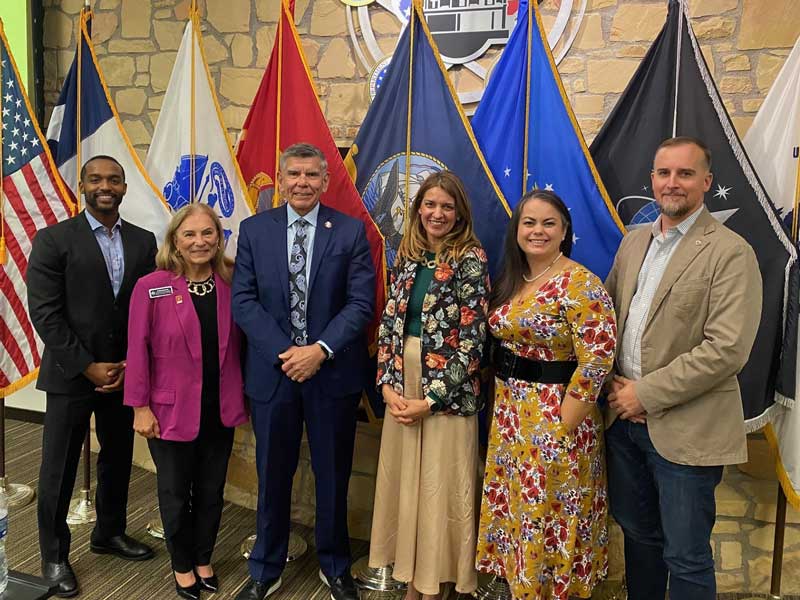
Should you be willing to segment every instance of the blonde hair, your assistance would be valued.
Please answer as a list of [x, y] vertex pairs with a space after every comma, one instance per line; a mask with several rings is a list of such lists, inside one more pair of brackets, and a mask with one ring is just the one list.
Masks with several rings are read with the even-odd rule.
[[203, 213], [210, 217], [216, 228], [218, 236], [218, 242], [215, 254], [211, 261], [212, 268], [225, 282], [230, 283], [232, 278], [233, 260], [226, 256], [224, 252], [224, 233], [221, 220], [212, 208], [204, 203], [193, 203], [185, 206], [176, 212], [172, 217], [165, 232], [164, 241], [156, 256], [156, 266], [160, 269], [168, 270], [178, 275], [184, 275], [186, 271], [186, 265], [184, 259], [180, 255], [176, 246], [176, 239], [178, 230], [186, 218], [197, 213]]
[[423, 261], [425, 251], [431, 251], [419, 212], [424, 196], [431, 189], [437, 187], [455, 199], [456, 221], [451, 231], [445, 236], [437, 253], [437, 261], [459, 261], [469, 249], [480, 246], [480, 242], [474, 232], [470, 204], [462, 182], [459, 177], [450, 171], [445, 170], [430, 175], [425, 179], [417, 192], [407, 217], [410, 219], [398, 248], [397, 259], [418, 262]]

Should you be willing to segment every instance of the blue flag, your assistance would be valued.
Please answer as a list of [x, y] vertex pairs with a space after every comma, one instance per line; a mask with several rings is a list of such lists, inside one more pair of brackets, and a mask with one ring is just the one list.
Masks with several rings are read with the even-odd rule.
[[414, 0], [408, 26], [400, 38], [387, 73], [365, 118], [346, 160], [365, 205], [385, 238], [387, 266], [391, 268], [404, 228], [404, 218], [416, 191], [427, 176], [443, 169], [451, 170], [462, 179], [471, 202], [475, 231], [488, 255], [491, 273], [496, 273], [501, 262], [503, 241], [510, 214], [507, 204], [486, 163], [453, 89], [423, 15], [420, 0]]
[[472, 122], [476, 138], [504, 195], [514, 206], [522, 194], [534, 188], [550, 190], [559, 195], [569, 207], [574, 229], [572, 258], [605, 279], [623, 234], [623, 228], [597, 172], [569, 103], [551, 53], [537, 8], [530, 12], [527, 0], [522, 0], [515, 29], [493, 72]]

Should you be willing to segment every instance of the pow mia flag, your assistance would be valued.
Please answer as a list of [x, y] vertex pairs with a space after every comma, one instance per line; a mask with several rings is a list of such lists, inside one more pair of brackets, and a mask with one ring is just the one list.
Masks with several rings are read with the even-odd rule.
[[776, 396], [794, 399], [797, 335], [798, 291], [797, 253], [772, 203], [769, 199], [747, 156], [725, 109], [690, 25], [688, 11], [681, 1], [671, 0], [666, 22], [590, 149], [599, 173], [622, 220], [629, 228], [644, 226], [654, 221], [659, 212], [650, 187], [650, 175], [654, 151], [663, 139], [684, 135], [701, 139], [711, 148], [714, 180], [705, 200], [707, 208], [720, 221], [747, 240], [755, 250], [763, 279], [763, 306], [760, 325], [750, 359], [739, 377], [748, 431], [758, 429], [768, 421]]

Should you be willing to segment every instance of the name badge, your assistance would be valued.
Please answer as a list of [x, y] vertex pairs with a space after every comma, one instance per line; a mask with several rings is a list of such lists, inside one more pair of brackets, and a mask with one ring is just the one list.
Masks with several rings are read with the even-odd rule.
[[153, 299], [165, 296], [173, 295], [173, 290], [172, 286], [164, 286], [166, 287], [152, 288], [148, 290], [149, 298]]

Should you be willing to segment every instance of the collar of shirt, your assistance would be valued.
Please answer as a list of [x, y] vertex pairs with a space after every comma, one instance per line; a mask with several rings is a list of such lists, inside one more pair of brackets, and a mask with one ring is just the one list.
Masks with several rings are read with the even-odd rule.
[[[85, 210], [84, 213], [88, 221], [93, 232], [100, 228], [106, 229], [105, 225], [100, 222], [87, 210]], [[121, 217], [118, 217], [116, 223], [112, 226], [111, 231], [113, 232], [114, 230], [119, 231], [121, 228]]]
[[698, 218], [705, 205], [701, 204], [702, 205], [681, 222], [675, 226], [668, 229], [662, 235], [661, 225], [662, 215], [660, 215], [652, 225], [652, 235], [655, 240], [662, 242], [668, 237], [675, 235], [684, 236], [694, 224]]
[[313, 227], [316, 228], [320, 206], [318, 202], [311, 211], [310, 211], [305, 215], [299, 215], [287, 202], [287, 228], [291, 229], [295, 222], [302, 217]]

